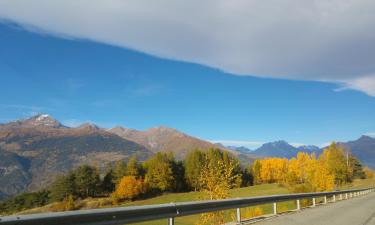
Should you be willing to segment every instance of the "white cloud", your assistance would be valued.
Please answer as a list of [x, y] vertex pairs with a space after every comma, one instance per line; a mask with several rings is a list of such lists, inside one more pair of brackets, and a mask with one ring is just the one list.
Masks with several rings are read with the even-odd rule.
[[300, 143], [293, 142], [289, 143], [289, 144], [295, 147], [305, 146], [307, 144]]
[[259, 147], [266, 142], [256, 141], [250, 141], [232, 140], [209, 140], [209, 142], [214, 143], [220, 143], [226, 146], [235, 146], [239, 147], [243, 146], [252, 149], [252, 150]]
[[40, 113], [49, 111], [53, 111], [54, 110], [48, 107], [31, 105], [15, 104], [0, 104], [0, 113], [6, 112], [4, 113], [10, 113], [17, 117], [18, 120], [20, 116], [21, 117], [25, 117], [27, 118], [33, 116], [34, 116]]
[[81, 124], [88, 123], [92, 123], [91, 121], [87, 121], [74, 119], [66, 119], [62, 121], [62, 125], [63, 123], [65, 126], [72, 127], [77, 127], [81, 125]]
[[67, 0], [61, 1], [39, 0], [1, 0], [0, 5], [0, 18], [17, 22], [34, 31], [50, 33], [66, 37], [88, 39], [137, 50], [161, 57], [198, 63], [218, 68], [231, 73], [256, 76], [305, 80], [314, 80], [341, 83], [347, 88], [361, 91], [375, 97], [375, 77], [368, 74], [375, 74], [374, 60], [375, 56], [375, 0], [317, 0], [313, 1], [289, 0], [249, 1], [245, 0], [231, 1], [221, 0], [193, 1], [174, 1], [170, 0], [154, 1], [139, 0], [135, 1], [119, 0], [96, 1], [92, 0]]
[[364, 135], [372, 137], [375, 137], [375, 132], [367, 132], [369, 133], [365, 133]]

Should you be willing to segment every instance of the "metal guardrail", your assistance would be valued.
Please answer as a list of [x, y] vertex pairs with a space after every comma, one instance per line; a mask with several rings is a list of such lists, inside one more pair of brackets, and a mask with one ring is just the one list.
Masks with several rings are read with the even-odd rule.
[[375, 188], [368, 188], [366, 189], [361, 189], [327, 192], [310, 193], [264, 196], [260, 197], [238, 198], [221, 200], [203, 201], [187, 202], [153, 205], [129, 207], [123, 207], [99, 209], [73, 211], [35, 214], [27, 215], [0, 217], [0, 225], [117, 225], [167, 218], [170, 225], [174, 225], [174, 218], [184, 216], [223, 210], [232, 209], [237, 209], [237, 222], [241, 222], [240, 208], [269, 203], [273, 203], [274, 214], [277, 214], [277, 202], [296, 200], [297, 204], [297, 210], [301, 209], [299, 200], [311, 198], [314, 206], [316, 205], [315, 199], [323, 196], [325, 205], [327, 202], [327, 197], [332, 197], [333, 203], [339, 195], [339, 201], [373, 192]]

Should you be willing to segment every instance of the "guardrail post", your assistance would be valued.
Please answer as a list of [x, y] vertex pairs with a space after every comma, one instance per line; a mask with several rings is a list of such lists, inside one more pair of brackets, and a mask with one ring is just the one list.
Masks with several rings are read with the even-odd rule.
[[237, 208], [236, 211], [237, 222], [240, 223], [241, 221], [241, 213], [240, 208]]
[[315, 197], [313, 198], [312, 199], [312, 206], [315, 207], [316, 205], [316, 201]]
[[277, 215], [277, 204], [275, 201], [273, 204], [273, 214], [276, 215]]
[[300, 210], [301, 208], [300, 204], [300, 200], [298, 199], [296, 200], [297, 206], [297, 210]]
[[335, 202], [336, 202], [336, 195], [334, 193], [332, 201]]
[[174, 225], [174, 217], [170, 217], [168, 220], [168, 225]]
[[343, 200], [343, 194], [340, 194], [340, 200]]
[[324, 204], [327, 204], [327, 196], [324, 196]]
[[345, 199], [348, 199], [348, 193], [345, 193]]

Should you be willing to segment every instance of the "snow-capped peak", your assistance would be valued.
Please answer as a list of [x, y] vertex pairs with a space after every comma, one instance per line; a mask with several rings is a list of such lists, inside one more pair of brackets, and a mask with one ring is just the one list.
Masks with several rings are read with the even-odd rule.
[[39, 115], [36, 119], [38, 121], [40, 121], [51, 118], [52, 119], [48, 114], [43, 114]]

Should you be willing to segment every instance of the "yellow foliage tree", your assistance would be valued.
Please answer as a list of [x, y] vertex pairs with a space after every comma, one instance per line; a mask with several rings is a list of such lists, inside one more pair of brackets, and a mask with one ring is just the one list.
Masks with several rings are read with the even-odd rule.
[[333, 142], [329, 147], [324, 150], [320, 157], [320, 161], [328, 168], [330, 174], [334, 175], [334, 180], [336, 185], [340, 185], [350, 180], [350, 169], [347, 164], [347, 160], [345, 152], [343, 147]]
[[256, 183], [269, 183], [282, 182], [286, 179], [286, 175], [288, 167], [288, 160], [284, 158], [264, 158], [266, 159], [261, 159], [256, 161], [253, 166], [253, 171], [257, 171], [257, 174], [255, 174]]
[[138, 179], [134, 176], [124, 176], [120, 181], [117, 187], [114, 195], [120, 199], [129, 199], [131, 200], [137, 197], [141, 194], [145, 192], [145, 186], [143, 180], [139, 179]]
[[[268, 158], [257, 160], [253, 166], [253, 172], [258, 172], [254, 176], [257, 183], [280, 183], [285, 184], [296, 192], [323, 191], [333, 190], [335, 185], [335, 177], [327, 162], [326, 158], [317, 159], [314, 154], [310, 154], [302, 152], [299, 152], [296, 158], [289, 159], [279, 158]], [[326, 157], [331, 158], [332, 156], [330, 152], [328, 152]]]
[[[227, 158], [225, 157], [221, 159], [220, 158], [212, 157], [218, 152], [212, 151], [205, 155], [205, 162], [206, 162], [203, 166], [201, 173], [199, 177], [200, 191], [202, 191], [204, 195], [204, 199], [214, 200], [227, 198], [229, 195], [229, 190], [235, 185], [239, 175], [235, 172], [235, 168], [237, 168], [238, 161], [237, 161], [232, 158]], [[224, 214], [221, 210], [220, 212], [208, 213], [203, 213], [200, 220], [197, 224], [224, 224]]]

